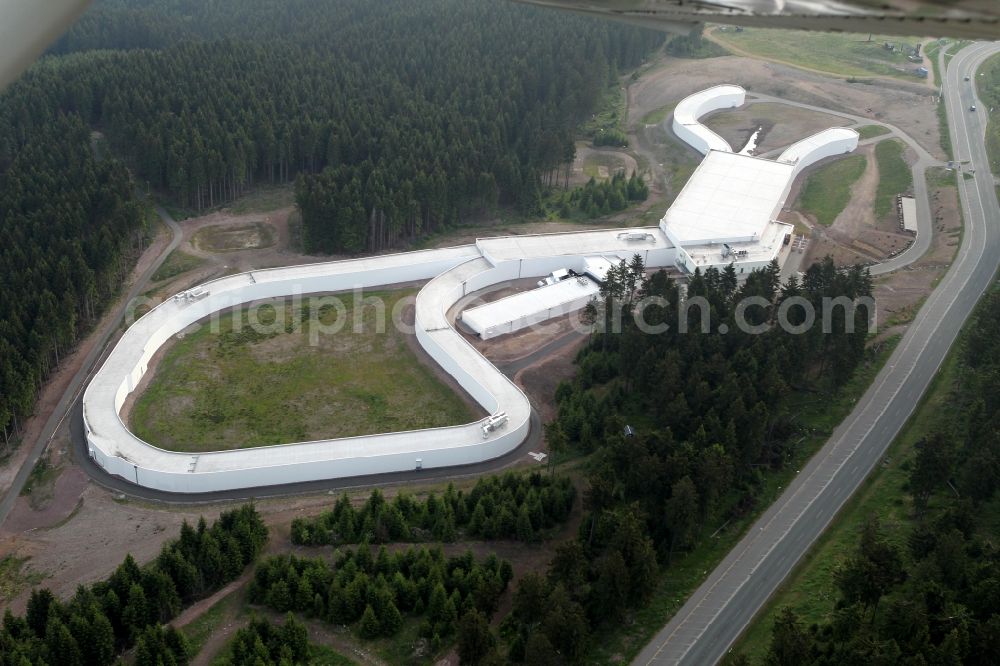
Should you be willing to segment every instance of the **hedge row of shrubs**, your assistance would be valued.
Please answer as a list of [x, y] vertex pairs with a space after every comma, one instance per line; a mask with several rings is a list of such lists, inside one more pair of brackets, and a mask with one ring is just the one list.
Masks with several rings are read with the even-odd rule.
[[499, 598], [514, 575], [510, 562], [500, 560], [493, 554], [477, 562], [470, 550], [461, 556], [446, 558], [441, 547], [414, 547], [391, 554], [383, 545], [374, 556], [368, 545], [338, 552], [332, 563], [323, 558], [300, 558], [293, 555], [274, 556], [260, 563], [248, 590], [251, 603], [266, 605], [280, 612], [296, 611], [334, 624], [353, 625], [362, 638], [394, 635], [407, 616], [424, 618], [419, 633], [439, 645], [443, 639], [454, 634], [458, 618], [468, 610], [478, 610], [488, 617], [495, 612]]
[[530, 542], [540, 539], [544, 531], [564, 522], [572, 509], [576, 491], [569, 477], [510, 473], [481, 478], [468, 494], [449, 485], [442, 497], [432, 493], [422, 501], [402, 492], [389, 502], [377, 488], [359, 509], [354, 508], [346, 494], [341, 496], [332, 509], [314, 518], [301, 518], [293, 521], [291, 531], [292, 542], [301, 545], [332, 545], [362, 543], [419, 542], [452, 542], [461, 537], [489, 539], [513, 539]]

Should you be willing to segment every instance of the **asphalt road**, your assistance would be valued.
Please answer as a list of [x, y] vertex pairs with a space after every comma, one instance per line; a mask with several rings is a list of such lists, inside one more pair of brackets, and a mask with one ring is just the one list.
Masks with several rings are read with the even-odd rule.
[[971, 164], [981, 176], [957, 179], [966, 223], [959, 253], [945, 277], [927, 300], [897, 348], [856, 407], [783, 494], [748, 531], [744, 537], [633, 662], [639, 664], [713, 664], [721, 658], [881, 458], [914, 409], [981, 295], [991, 284], [1000, 262], [1000, 213], [984, 142], [987, 114], [977, 102], [978, 112], [968, 111], [976, 99], [973, 83], [963, 81], [964, 75], [974, 79], [976, 69], [985, 58], [1000, 51], [1000, 43], [976, 43], [956, 53], [945, 75], [944, 91], [955, 158]]
[[119, 300], [112, 318], [105, 323], [105, 327], [78, 371], [73, 377], [67, 389], [44, 425], [41, 435], [34, 444], [27, 458], [22, 465], [6, 495], [0, 501], [0, 525], [4, 522], [21, 492], [31, 472], [53, 436], [69, 413], [72, 405], [79, 400], [83, 387], [103, 354], [110, 338], [119, 327], [133, 299], [142, 294], [151, 277], [174, 249], [180, 244], [182, 237], [181, 228], [162, 207], [156, 206], [156, 212], [168, 227], [172, 235], [169, 245], [145, 272], [134, 283], [123, 298]]

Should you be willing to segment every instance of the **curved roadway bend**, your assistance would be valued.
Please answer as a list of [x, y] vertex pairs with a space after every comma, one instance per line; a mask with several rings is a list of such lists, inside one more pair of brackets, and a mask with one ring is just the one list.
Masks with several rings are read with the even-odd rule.
[[966, 222], [959, 255], [937, 289], [932, 293], [882, 371], [850, 415], [790, 485], [635, 660], [636, 664], [711, 664], [720, 659], [880, 459], [913, 410], [977, 302], [994, 278], [1000, 259], [1000, 211], [984, 143], [985, 111], [969, 112], [976, 95], [971, 83], [962, 81], [964, 76], [972, 77], [985, 58], [1000, 51], [1000, 43], [976, 43], [955, 54], [945, 77], [946, 104], [956, 160], [969, 161], [983, 177], [957, 179]]
[[180, 244], [182, 237], [182, 230], [173, 218], [161, 206], [155, 206], [156, 212], [168, 227], [172, 235], [170, 243], [144, 273], [138, 277], [123, 298], [118, 301], [118, 308], [109, 320], [102, 322], [103, 329], [61, 398], [47, 420], [27, 459], [23, 463], [6, 495], [0, 502], [0, 526], [5, 521], [34, 467], [58, 428], [73, 408], [86, 381], [94, 369], [110, 338], [118, 329], [131, 302], [142, 293], [150, 279], [174, 249]]

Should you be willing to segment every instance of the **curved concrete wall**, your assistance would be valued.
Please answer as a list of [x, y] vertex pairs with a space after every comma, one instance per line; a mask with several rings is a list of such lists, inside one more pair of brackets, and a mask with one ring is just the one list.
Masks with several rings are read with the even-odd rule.
[[793, 177], [797, 175], [805, 168], [825, 158], [854, 151], [858, 147], [859, 135], [857, 131], [847, 128], [831, 128], [817, 133], [791, 145], [778, 157], [777, 161], [794, 165]]
[[699, 121], [700, 117], [713, 111], [741, 106], [745, 100], [745, 91], [742, 87], [734, 85], [718, 85], [699, 92], [682, 99], [676, 106], [673, 113], [672, 127], [677, 136], [703, 154], [707, 154], [711, 150], [733, 152], [727, 141]]
[[[420, 463], [424, 469], [487, 461], [515, 449], [530, 432], [530, 404], [523, 393], [450, 326], [446, 310], [468, 293], [517, 277], [539, 277], [565, 265], [575, 257], [611, 249], [629, 257], [634, 248], [615, 231], [517, 237], [515, 249], [522, 256], [512, 257], [506, 239], [493, 239], [491, 261], [483, 256], [489, 241], [460, 247], [258, 271], [222, 278], [201, 286], [209, 295], [190, 303], [176, 297], [155, 307], [127, 330], [86, 389], [83, 401], [84, 422], [90, 456], [105, 470], [144, 486], [177, 493], [214, 491], [412, 470]], [[324, 293], [430, 279], [418, 294], [415, 309], [415, 333], [420, 346], [490, 414], [507, 412], [508, 426], [483, 439], [481, 421], [458, 426], [196, 454], [170, 452], [152, 446], [131, 433], [118, 416], [123, 403], [139, 383], [153, 354], [171, 337], [210, 314], [253, 301], [299, 294]], [[634, 249], [645, 255], [650, 266], [671, 264], [674, 251], [658, 228], [650, 228], [651, 245]]]

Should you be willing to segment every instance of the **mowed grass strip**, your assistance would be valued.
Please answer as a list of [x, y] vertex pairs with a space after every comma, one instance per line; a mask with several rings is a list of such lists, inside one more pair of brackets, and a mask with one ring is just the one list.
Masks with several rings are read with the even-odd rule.
[[903, 158], [904, 146], [900, 141], [893, 139], [880, 142], [876, 145], [875, 153], [879, 174], [879, 179], [874, 206], [874, 213], [876, 218], [880, 218], [895, 209], [897, 195], [905, 193], [912, 187], [912, 173], [910, 167]]
[[658, 124], [664, 122], [667, 118], [674, 110], [676, 106], [675, 102], [653, 110], [644, 115], [640, 121], [643, 124]]
[[992, 170], [996, 173], [1000, 171], [1000, 55], [994, 55], [987, 59], [979, 69], [976, 81], [978, 88], [978, 93], [989, 114], [989, 120], [986, 132], [986, 138], [987, 150]]
[[[283, 303], [261, 308], [259, 318], [264, 327], [249, 327], [248, 310], [222, 315], [217, 327], [207, 325], [175, 342], [164, 356], [150, 384], [135, 403], [131, 415], [133, 431], [149, 443], [169, 450], [195, 452], [231, 449], [453, 425], [470, 422], [478, 417], [469, 406], [416, 357], [390, 316], [399, 300], [415, 295], [415, 290], [365, 293], [384, 303], [386, 326], [378, 332], [378, 307], [368, 303], [356, 311], [362, 325], [355, 328], [354, 296], [342, 295], [343, 310], [329, 303], [311, 314], [306, 296], [302, 308]], [[313, 315], [324, 325], [333, 327], [340, 317], [345, 323], [340, 332], [315, 334], [317, 344], [310, 344], [310, 319]], [[275, 321], [282, 313], [284, 324]]]
[[[610, 179], [618, 171], [626, 172], [627, 177], [631, 175], [626, 169], [625, 161], [619, 156], [614, 154], [596, 152], [589, 155], [585, 158], [583, 165], [583, 173], [599, 182]], [[603, 166], [604, 172], [600, 172]]]
[[[918, 80], [913, 71], [921, 64], [910, 62], [907, 58], [908, 51], [919, 43], [920, 39], [876, 35], [844, 33], [826, 33], [775, 29], [747, 28], [741, 32], [715, 30], [711, 35], [728, 47], [760, 57], [779, 61], [795, 66], [850, 77], [861, 77], [875, 75]], [[884, 47], [887, 42], [897, 46], [904, 43], [904, 52], [890, 51]]]
[[200, 266], [205, 261], [202, 259], [184, 252], [179, 249], [175, 249], [171, 253], [152, 276], [152, 281], [156, 282], [172, 278]]
[[837, 217], [844, 209], [850, 200], [852, 185], [859, 179], [866, 169], [867, 159], [862, 155], [851, 155], [821, 167], [810, 175], [800, 193], [797, 207], [802, 211], [813, 215], [819, 223], [828, 226], [832, 224]]
[[867, 125], [857, 128], [859, 135], [862, 140], [886, 134], [890, 131], [887, 127], [879, 125]]
[[239, 215], [251, 213], [266, 213], [294, 205], [295, 201], [294, 187], [290, 185], [266, 185], [258, 187], [243, 195], [229, 206], [229, 210], [233, 213]]

